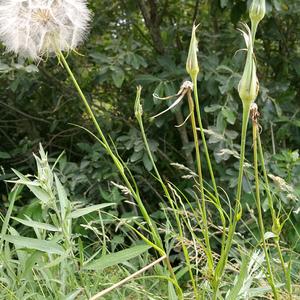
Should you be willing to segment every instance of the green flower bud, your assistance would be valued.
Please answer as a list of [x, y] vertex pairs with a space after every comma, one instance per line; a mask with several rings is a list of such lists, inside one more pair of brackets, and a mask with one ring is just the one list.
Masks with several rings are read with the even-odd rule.
[[251, 6], [250, 5], [249, 15], [252, 23], [257, 23], [257, 24], [264, 18], [266, 10], [265, 0], [253, 0]]
[[242, 31], [247, 47], [247, 56], [243, 74], [238, 86], [238, 92], [241, 99], [243, 103], [250, 106], [255, 100], [258, 94], [259, 89], [259, 85], [256, 73], [256, 65], [253, 50], [252, 40], [251, 33], [249, 27], [245, 25], [247, 32]]
[[189, 50], [187, 59], [186, 64], [186, 70], [187, 72], [193, 80], [196, 79], [197, 76], [199, 72], [199, 68], [197, 56], [198, 48], [198, 42], [196, 38], [196, 30], [198, 26], [193, 25], [192, 33]]

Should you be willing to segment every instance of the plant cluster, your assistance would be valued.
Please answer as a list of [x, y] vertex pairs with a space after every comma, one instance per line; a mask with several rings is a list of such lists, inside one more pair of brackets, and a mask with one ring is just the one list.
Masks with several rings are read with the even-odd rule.
[[[240, 115], [243, 124], [239, 135], [223, 126], [222, 132], [216, 132], [219, 128], [207, 127], [201, 107], [201, 94], [198, 88], [201, 65], [198, 61], [197, 25], [193, 25], [185, 69], [191, 80], [184, 80], [176, 94], [160, 81], [153, 94], [154, 101], [177, 99], [164, 110], [150, 117], [149, 124], [157, 124], [163, 115], [187, 101], [186, 119], [179, 113], [177, 119], [182, 139], [193, 140], [185, 151], [188, 164], [172, 163], [172, 167], [183, 173], [184, 184], [177, 185], [160, 171], [160, 164], [155, 154], [159, 152], [158, 143], [148, 139], [144, 122], [146, 109], [141, 100], [142, 86], [137, 87], [134, 112], [138, 127], [115, 139], [107, 133], [97, 116], [99, 108], [86, 96], [70, 66], [64, 53], [73, 50], [85, 34], [90, 16], [85, 1], [29, 1], [0, 3], [0, 38], [9, 51], [33, 59], [54, 55], [75, 89], [69, 92], [75, 99], [78, 95], [85, 110], [84, 119], [92, 121], [96, 133], [81, 124], [73, 127], [88, 135], [98, 144], [90, 149], [87, 143], [80, 144], [90, 157], [80, 165], [68, 164], [73, 169], [69, 180], [63, 153], [50, 165], [45, 150], [40, 145], [39, 156], [34, 155], [38, 175], [25, 175], [13, 169], [16, 179], [7, 181], [16, 184], [9, 194], [7, 211], [3, 214], [0, 241], [0, 282], [3, 299], [98, 299], [107, 295], [127, 299], [139, 297], [153, 299], [250, 299], [264, 297], [292, 299], [298, 293], [297, 284], [298, 277], [293, 274], [293, 263], [298, 257], [297, 251], [299, 235], [290, 213], [297, 215], [300, 209], [286, 205], [282, 210], [281, 199], [297, 199], [297, 193], [292, 185], [293, 175], [299, 168], [298, 151], [284, 153], [276, 159], [281, 162], [276, 172], [288, 170], [287, 181], [269, 172], [261, 138], [260, 112], [255, 102], [259, 94], [258, 65], [256, 36], [259, 24], [267, 13], [265, 0], [253, 0], [249, 6], [250, 28], [245, 22], [239, 27], [247, 47], [241, 51], [247, 53], [242, 76], [237, 76], [229, 68], [221, 67], [231, 74], [226, 84], [238, 78], [237, 93], [241, 100], [243, 110]], [[160, 215], [153, 213], [145, 198], [144, 188], [140, 187], [139, 171], [123, 160], [121, 152], [134, 151], [129, 157], [131, 164], [141, 160], [153, 177], [155, 185], [148, 184], [160, 200]], [[217, 176], [218, 164], [232, 156], [238, 159], [238, 171], [235, 175], [235, 193], [222, 189]], [[88, 171], [95, 177], [86, 194], [101, 193], [104, 200], [102, 204], [91, 204], [83, 200], [78, 189], [89, 181]], [[238, 114], [225, 104], [206, 107], [206, 112], [218, 112], [223, 121], [234, 124]], [[98, 62], [104, 61], [117, 88], [124, 82], [124, 73], [113, 66], [98, 53], [91, 56]], [[13, 215], [17, 202], [22, 200], [24, 185], [34, 196], [33, 201], [15, 217]], [[285, 248], [283, 232], [287, 223], [294, 227], [298, 239], [292, 248]], [[248, 187], [255, 202], [245, 213], [244, 181], [250, 178], [253, 184]], [[12, 22], [19, 35], [8, 31], [4, 20], [13, 7], [18, 12]], [[130, 56], [129, 51], [124, 57], [127, 64], [138, 67], [146, 64], [141, 56]], [[151, 17], [144, 1], [138, 1], [147, 26], [151, 28]], [[150, 31], [157, 51], [163, 53], [164, 49], [159, 44], [160, 35]], [[251, 141], [253, 156], [246, 161], [247, 140]], [[216, 162], [212, 160], [210, 144], [220, 144], [213, 151]], [[239, 146], [232, 144], [238, 135], [242, 138]], [[247, 131], [250, 119], [252, 127], [252, 140]], [[141, 79], [153, 81], [155, 77], [147, 74]], [[115, 276], [114, 280], [106, 278], [103, 271]], [[103, 188], [103, 181], [109, 181], [110, 189]], [[229, 87], [223, 85], [220, 91], [225, 93]], [[266, 212], [272, 224], [265, 223]], [[271, 180], [278, 186], [273, 192]], [[84, 17], [77, 21], [76, 13]], [[129, 208], [135, 214], [126, 214]], [[261, 196], [267, 198], [262, 204]], [[111, 286], [105, 287], [107, 279]], [[250, 215], [245, 222], [244, 215]], [[192, 130], [187, 136], [187, 128]]]

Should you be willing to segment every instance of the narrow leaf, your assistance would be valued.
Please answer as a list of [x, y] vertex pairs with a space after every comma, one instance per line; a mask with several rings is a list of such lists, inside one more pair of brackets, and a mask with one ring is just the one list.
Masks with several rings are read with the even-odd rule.
[[104, 204], [95, 205], [79, 209], [76, 210], [71, 213], [70, 216], [72, 218], [77, 218], [81, 217], [90, 213], [104, 208], [107, 207], [115, 205], [115, 203], [102, 203]]
[[62, 255], [65, 252], [63, 248], [59, 245], [54, 242], [50, 241], [41, 240], [25, 237], [17, 236], [5, 235], [1, 237], [7, 241], [14, 244], [19, 247], [38, 250], [43, 252]]
[[42, 223], [30, 220], [26, 220], [14, 217], [11, 218], [22, 224], [29, 227], [40, 229], [44, 229], [44, 230], [56, 232], [61, 231], [60, 229], [52, 225], [46, 223]]
[[146, 251], [151, 247], [147, 245], [137, 245], [139, 246], [134, 246], [128, 249], [124, 250], [114, 253], [102, 256], [101, 258], [93, 261], [84, 266], [84, 269], [91, 270], [102, 270], [108, 267], [110, 267], [118, 264], [123, 263], [140, 255]]

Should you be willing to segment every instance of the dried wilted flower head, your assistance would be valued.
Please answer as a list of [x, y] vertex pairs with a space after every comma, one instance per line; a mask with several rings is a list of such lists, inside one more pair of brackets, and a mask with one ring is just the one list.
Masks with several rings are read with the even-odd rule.
[[0, 39], [5, 45], [8, 51], [14, 52], [25, 58], [38, 59], [45, 55], [49, 55], [57, 53], [57, 51], [69, 51], [75, 49], [78, 44], [85, 38], [91, 16], [85, 0], [0, 0]]

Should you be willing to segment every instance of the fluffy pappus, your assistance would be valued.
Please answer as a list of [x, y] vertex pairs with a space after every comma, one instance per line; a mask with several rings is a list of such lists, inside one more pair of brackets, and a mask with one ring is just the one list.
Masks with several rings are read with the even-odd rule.
[[91, 14], [88, 8], [85, 0], [0, 0], [0, 39], [4, 44], [8, 52], [14, 52], [22, 57], [29, 58], [36, 60], [40, 59], [44, 56], [52, 55], [60, 51], [69, 51], [74, 49], [85, 39], [91, 18]]

